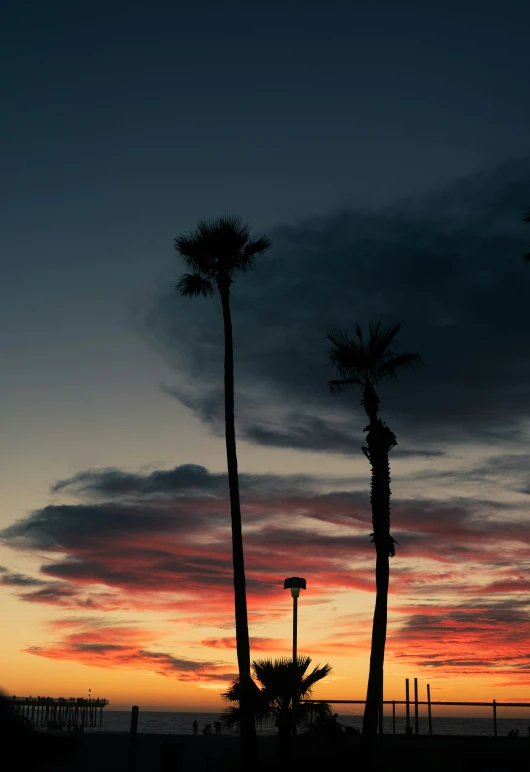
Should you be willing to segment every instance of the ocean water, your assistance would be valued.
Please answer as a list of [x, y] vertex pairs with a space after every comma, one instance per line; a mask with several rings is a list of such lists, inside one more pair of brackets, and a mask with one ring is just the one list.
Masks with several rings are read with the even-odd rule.
[[[192, 734], [192, 725], [195, 718], [199, 725], [199, 735], [207, 722], [213, 724], [219, 717], [219, 713], [181, 712], [165, 712], [143, 711], [139, 709], [138, 732], [165, 734]], [[437, 717], [433, 715], [432, 722], [433, 734], [442, 735], [464, 735], [493, 736], [493, 718]], [[86, 732], [128, 732], [130, 728], [131, 715], [130, 711], [113, 711], [106, 708], [103, 712], [103, 727], [85, 727]], [[519, 736], [528, 736], [530, 728], [530, 711], [517, 711], [517, 717], [514, 710], [514, 716], [497, 717], [497, 736], [507, 736], [510, 729], [519, 729]], [[338, 715], [338, 722], [345, 726], [350, 726], [360, 729], [362, 724], [362, 715]], [[264, 724], [256, 729], [260, 735], [276, 735], [277, 729], [271, 724]], [[405, 734], [406, 721], [404, 716], [396, 716], [396, 733]], [[428, 734], [428, 721], [426, 717], [419, 717], [419, 734]], [[384, 717], [384, 733], [392, 734], [392, 717]], [[223, 734], [237, 734], [237, 730], [223, 730]], [[414, 718], [411, 711], [411, 723], [414, 732]], [[527, 717], [521, 717], [523, 712], [527, 713]]]

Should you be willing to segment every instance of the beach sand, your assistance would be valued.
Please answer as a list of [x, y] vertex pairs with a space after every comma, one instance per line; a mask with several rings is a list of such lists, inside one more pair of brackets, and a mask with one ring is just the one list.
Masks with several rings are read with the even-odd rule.
[[[528, 769], [530, 765], [530, 743], [528, 738], [503, 738], [422, 736], [410, 738], [389, 735], [379, 739], [381, 770], [395, 772], [399, 770], [430, 772], [477, 772], [483, 770], [502, 772]], [[174, 772], [234, 772], [239, 769], [239, 738], [232, 736], [207, 736], [138, 734], [136, 740], [136, 759], [135, 772], [158, 772], [161, 768], [161, 745], [176, 744], [184, 745], [181, 766], [167, 767]], [[75, 758], [45, 768], [46, 772], [128, 772], [129, 734], [102, 733], [84, 734]], [[332, 770], [362, 770], [358, 737], [344, 737], [342, 742], [330, 744], [326, 739], [298, 736], [294, 755], [287, 768], [293, 770], [328, 772]], [[258, 737], [262, 767], [266, 771], [278, 772], [277, 737]]]
[[[158, 734], [141, 734], [136, 736], [135, 772], [159, 772], [163, 745], [182, 745], [182, 766], [175, 768], [183, 772], [222, 772], [236, 769], [239, 756], [239, 736], [201, 736]], [[119, 734], [100, 732], [91, 734], [87, 733], [79, 739], [79, 748], [74, 757], [60, 764], [56, 763], [45, 768], [45, 772], [128, 772], [129, 751], [130, 739], [128, 734]], [[272, 762], [276, 759], [277, 747], [277, 737], [259, 737], [260, 757]]]

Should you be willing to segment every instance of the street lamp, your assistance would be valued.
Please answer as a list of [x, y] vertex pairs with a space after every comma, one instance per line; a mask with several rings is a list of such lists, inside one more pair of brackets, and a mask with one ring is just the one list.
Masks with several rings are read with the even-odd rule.
[[306, 589], [306, 581], [304, 578], [296, 577], [292, 577], [284, 580], [284, 589], [290, 588], [293, 601], [293, 663], [296, 663], [297, 655], [297, 606], [300, 589]]

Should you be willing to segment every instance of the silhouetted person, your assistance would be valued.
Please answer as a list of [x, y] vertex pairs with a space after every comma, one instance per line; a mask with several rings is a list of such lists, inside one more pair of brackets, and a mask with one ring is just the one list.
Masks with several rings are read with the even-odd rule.
[[193, 735], [196, 736], [198, 735], [198, 723], [195, 719], [192, 725], [193, 727]]
[[221, 722], [217, 721], [215, 721], [214, 724], [215, 732], [216, 736], [220, 736], [221, 734]]
[[210, 734], [212, 733], [211, 723], [207, 723], [209, 724], [206, 724], [203, 730], [203, 735]]

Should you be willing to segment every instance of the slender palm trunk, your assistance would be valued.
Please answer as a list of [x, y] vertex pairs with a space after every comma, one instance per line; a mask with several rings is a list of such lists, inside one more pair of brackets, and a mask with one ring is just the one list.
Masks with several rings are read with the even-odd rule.
[[385, 555], [383, 550], [377, 550], [376, 563], [376, 602], [373, 620], [371, 653], [366, 702], [362, 729], [363, 733], [372, 737], [377, 734], [378, 720], [383, 684], [383, 674], [387, 624], [387, 606], [389, 582], [389, 562], [388, 551]]
[[242, 529], [235, 431], [234, 404], [234, 378], [233, 345], [229, 285], [225, 286], [220, 284], [219, 288], [222, 302], [225, 342], [224, 379], [225, 395], [225, 426], [228, 476], [231, 510], [233, 573], [235, 604], [236, 642], [239, 676], [241, 687], [241, 718], [240, 729], [241, 751], [241, 763], [243, 772], [253, 772], [257, 769], [258, 759], [257, 741], [254, 717], [249, 706], [251, 683], [250, 645], [249, 638]]
[[373, 622], [369, 676], [362, 732], [366, 739], [375, 741], [378, 723], [378, 718], [383, 688], [383, 675], [387, 622], [387, 611], [389, 580], [389, 555], [393, 553], [393, 542], [390, 536], [390, 474], [388, 452], [396, 443], [395, 436], [380, 420], [372, 417], [365, 452], [372, 467], [371, 496], [372, 516], [374, 532], [373, 536], [376, 549], [376, 601]]

